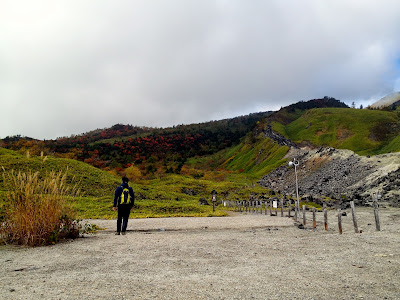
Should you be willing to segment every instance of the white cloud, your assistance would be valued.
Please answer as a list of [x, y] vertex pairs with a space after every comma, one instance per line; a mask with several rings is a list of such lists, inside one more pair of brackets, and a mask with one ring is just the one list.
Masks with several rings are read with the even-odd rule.
[[0, 2], [0, 99], [2, 115], [0, 122], [0, 137], [16, 134], [21, 134], [41, 138], [48, 138], [79, 133], [120, 122], [138, 125], [167, 126], [176, 124], [197, 122], [254, 112], [260, 109], [276, 109], [296, 101], [328, 96], [351, 102], [363, 103], [391, 92], [398, 87], [399, 69], [395, 66], [400, 52], [400, 2], [392, 0], [370, 1], [352, 0], [321, 1], [317, 0], [295, 1], [196, 1], [192, 0], [82, 1], [10, 1]]

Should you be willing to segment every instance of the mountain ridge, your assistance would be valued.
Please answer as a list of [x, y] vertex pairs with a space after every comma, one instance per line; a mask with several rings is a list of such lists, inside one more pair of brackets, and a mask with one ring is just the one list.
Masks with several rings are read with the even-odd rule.
[[[129, 134], [138, 129], [130, 125], [115, 124], [109, 131], [101, 130], [91, 131], [91, 135], [59, 139], [50, 149], [41, 141], [17, 139], [6, 146], [22, 153], [28, 151], [36, 155], [44, 151], [59, 157], [77, 159], [118, 176], [122, 175], [130, 168], [134, 168], [140, 178], [149, 180], [175, 173], [199, 179], [207, 177], [212, 173], [218, 178], [224, 178], [228, 174], [242, 174], [253, 180], [268, 182], [264, 186], [272, 189], [271, 180], [278, 182], [277, 170], [287, 169], [287, 161], [294, 159], [293, 152], [304, 158], [304, 166], [308, 166], [309, 177], [301, 185], [308, 188], [302, 194], [314, 197], [328, 197], [334, 199], [353, 199], [362, 194], [364, 198], [374, 190], [376, 183], [371, 182], [366, 190], [360, 188], [363, 178], [369, 178], [375, 174], [384, 184], [379, 185], [389, 193], [394, 186], [390, 184], [397, 171], [397, 164], [392, 165], [393, 171], [376, 173], [376, 169], [385, 170], [385, 164], [369, 169], [364, 162], [369, 156], [388, 155], [395, 157], [400, 150], [400, 115], [397, 111], [372, 110], [351, 108], [335, 98], [325, 97], [324, 98], [298, 102], [274, 112], [267, 112], [217, 121], [179, 126], [156, 132], [135, 132], [133, 136]], [[358, 172], [361, 177], [357, 180], [350, 181], [333, 191], [321, 189], [323, 195], [312, 187], [321, 186], [327, 177], [316, 175], [332, 157], [331, 152], [335, 154], [335, 163], [332, 168], [338, 170], [337, 174], [342, 174], [340, 170], [347, 170], [345, 161], [351, 161], [354, 167], [364, 171]], [[287, 178], [288, 186], [293, 185], [290, 173], [282, 173], [281, 178]], [[343, 176], [333, 174], [329, 180], [343, 182]], [[279, 187], [279, 192], [290, 193], [290, 188]], [[310, 158], [304, 153], [321, 151]], [[389, 202], [396, 204], [394, 195]], [[112, 131], [117, 134], [110, 137]], [[352, 152], [349, 156], [341, 153], [347, 153]]]

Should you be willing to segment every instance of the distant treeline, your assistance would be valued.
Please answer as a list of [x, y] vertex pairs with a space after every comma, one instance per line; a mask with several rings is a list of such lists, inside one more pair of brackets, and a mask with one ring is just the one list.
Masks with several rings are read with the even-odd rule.
[[179, 172], [186, 160], [191, 157], [211, 154], [239, 143], [241, 138], [251, 131], [257, 122], [271, 114], [270, 112], [261, 112], [235, 118], [188, 125], [181, 125], [163, 129], [117, 124], [109, 128], [94, 130], [80, 135], [58, 138], [54, 140], [38, 140], [16, 136], [3, 139], [3, 147], [22, 152], [29, 151], [30, 155], [38, 155], [42, 154], [80, 160], [99, 168], [120, 173], [133, 164], [144, 174], [151, 174], [155, 172]]

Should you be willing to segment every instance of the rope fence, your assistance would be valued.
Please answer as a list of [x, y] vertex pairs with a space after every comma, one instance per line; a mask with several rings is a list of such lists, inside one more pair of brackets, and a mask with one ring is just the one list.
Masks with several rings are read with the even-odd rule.
[[[253, 199], [236, 201], [230, 200], [224, 200], [223, 205], [234, 209], [234, 211], [245, 213], [285, 217], [294, 217], [294, 222], [300, 222], [305, 227], [307, 223], [307, 205], [302, 205], [302, 216], [300, 217], [301, 213], [296, 201], [294, 201], [294, 207], [292, 204], [292, 199], [273, 199], [267, 200]], [[377, 199], [374, 199], [373, 204], [376, 229], [377, 231], [381, 230], [379, 218], [379, 207]], [[350, 201], [350, 206], [352, 213], [353, 224], [355, 233], [359, 233], [359, 232], [354, 201]], [[343, 233], [342, 219], [343, 213], [341, 209], [337, 209], [337, 218], [339, 235]], [[315, 207], [311, 207], [312, 219], [312, 228], [317, 228], [317, 211]], [[324, 230], [329, 230], [328, 221], [328, 210], [325, 206], [323, 209], [324, 221]]]

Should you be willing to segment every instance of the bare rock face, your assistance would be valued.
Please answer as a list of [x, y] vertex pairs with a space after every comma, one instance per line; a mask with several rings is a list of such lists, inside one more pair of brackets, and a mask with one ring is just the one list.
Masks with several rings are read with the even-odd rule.
[[283, 146], [287, 146], [297, 148], [297, 145], [289, 139], [272, 130], [272, 128], [270, 124], [268, 124], [266, 129], [264, 132], [265, 137], [267, 137], [278, 143], [279, 145]]
[[[382, 201], [387, 202], [393, 206], [400, 207], [400, 153], [395, 153], [380, 155], [369, 157], [360, 156], [349, 150], [343, 150], [331, 148], [321, 148], [317, 149], [301, 148], [302, 149], [292, 147], [286, 158], [289, 160], [296, 158], [299, 162], [297, 169], [299, 193], [302, 198], [317, 202], [322, 198], [331, 199], [333, 204], [347, 207], [350, 200], [354, 200], [357, 205], [369, 205], [374, 193], [378, 193], [382, 194]], [[283, 165], [262, 178], [259, 182], [262, 186], [286, 194], [295, 195], [295, 170], [287, 165]]]

